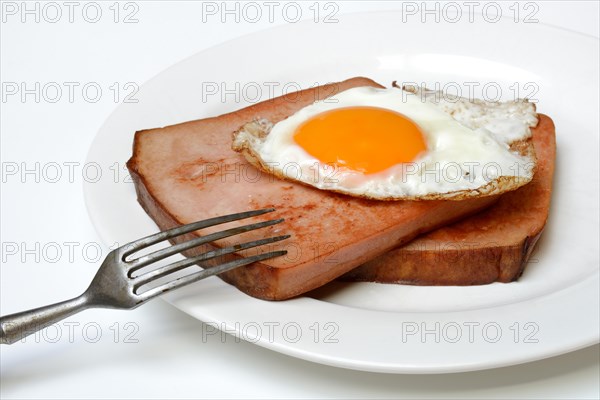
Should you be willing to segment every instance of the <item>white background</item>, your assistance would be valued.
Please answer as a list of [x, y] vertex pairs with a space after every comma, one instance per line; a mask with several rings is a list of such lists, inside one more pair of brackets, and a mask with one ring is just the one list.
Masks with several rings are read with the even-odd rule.
[[[95, 250], [101, 247], [87, 216], [83, 199], [81, 167], [97, 130], [130, 89], [125, 84], [140, 85], [169, 66], [207, 47], [276, 24], [287, 23], [280, 12], [275, 12], [273, 23], [266, 16], [254, 24], [228, 16], [223, 23], [218, 15], [203, 21], [201, 4], [190, 2], [135, 2], [130, 5], [99, 2], [103, 15], [98, 23], [87, 22], [82, 15], [83, 1], [75, 8], [71, 24], [64, 2], [57, 2], [63, 14], [59, 21], [50, 24], [56, 13], [39, 2], [40, 20], [36, 23], [34, 14], [22, 16], [22, 2], [4, 2], [0, 35], [1, 79], [3, 86], [0, 121], [2, 166], [1, 217], [2, 266], [0, 272], [0, 311], [2, 315], [76, 296], [86, 287], [99, 264]], [[214, 397], [343, 397], [562, 398], [599, 398], [599, 346], [542, 361], [489, 371], [433, 376], [380, 375], [332, 368], [294, 359], [226, 336], [206, 334], [213, 330], [159, 300], [131, 312], [90, 310], [59, 324], [60, 329], [29, 337], [26, 342], [0, 348], [1, 398]], [[539, 21], [598, 37], [599, 4], [594, 2], [537, 2]], [[28, 88], [53, 82], [61, 83], [64, 95], [55, 104], [47, 100], [55, 94], [50, 91], [37, 102], [34, 95], [8, 95], [5, 89], [25, 82]], [[402, 8], [399, 2], [357, 2], [338, 3], [341, 12]], [[103, 89], [98, 102], [91, 102], [92, 91], [86, 99], [80, 89], [88, 82]], [[39, 183], [34, 173], [7, 175], [9, 168], [33, 168], [40, 162]], [[62, 179], [52, 184], [56, 169], [43, 171], [40, 166], [54, 162], [61, 165]], [[65, 82], [77, 82], [71, 103]], [[137, 23], [123, 23], [124, 17], [133, 11]], [[74, 162], [72, 183], [64, 163]], [[39, 245], [39, 251], [28, 254], [25, 250]], [[9, 12], [13, 4], [20, 9], [16, 15]], [[219, 62], [241, 62], [233, 57]], [[115, 103], [115, 87], [121, 89]], [[115, 24], [115, 7], [120, 11]], [[26, 3], [33, 10], [36, 2]], [[308, 15], [309, 2], [303, 8]]]

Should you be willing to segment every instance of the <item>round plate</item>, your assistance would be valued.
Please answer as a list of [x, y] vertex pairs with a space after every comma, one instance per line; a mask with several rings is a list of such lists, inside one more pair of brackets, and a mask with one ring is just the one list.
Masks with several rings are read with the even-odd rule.
[[129, 241], [156, 231], [156, 227], [139, 205], [124, 164], [130, 155], [134, 131], [222, 114], [289, 91], [362, 75], [389, 86], [392, 81], [411, 82], [461, 95], [490, 99], [528, 97], [538, 102], [538, 111], [552, 116], [557, 126], [558, 157], [552, 206], [548, 225], [522, 278], [516, 283], [466, 287], [418, 287], [369, 283], [331, 284], [305, 296], [284, 302], [269, 302], [252, 298], [218, 279], [207, 279], [163, 297], [177, 308], [207, 323], [204, 335], [228, 333], [282, 353], [325, 364], [367, 371], [406, 373], [433, 373], [467, 371], [510, 365], [552, 356], [599, 342], [598, 209], [598, 39], [538, 24], [516, 24], [512, 21], [441, 24], [401, 23], [401, 13], [388, 12], [342, 15], [336, 24], [316, 24], [311, 21], [281, 26], [239, 38], [204, 51], [164, 71], [143, 86], [136, 96], [140, 102], [122, 104], [107, 120], [94, 141], [86, 162], [98, 164], [103, 176], [87, 181], [84, 188], [89, 214], [101, 238], [110, 245]]

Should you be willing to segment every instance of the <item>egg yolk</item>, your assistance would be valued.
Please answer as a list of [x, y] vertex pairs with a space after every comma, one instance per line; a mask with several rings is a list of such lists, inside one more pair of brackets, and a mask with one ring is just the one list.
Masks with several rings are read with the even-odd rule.
[[379, 172], [400, 163], [412, 162], [426, 147], [425, 139], [420, 129], [413, 121], [401, 114], [387, 109], [372, 107], [358, 106], [330, 110], [311, 117], [297, 128], [294, 134], [294, 140], [308, 153], [323, 163], [358, 171], [366, 174]]

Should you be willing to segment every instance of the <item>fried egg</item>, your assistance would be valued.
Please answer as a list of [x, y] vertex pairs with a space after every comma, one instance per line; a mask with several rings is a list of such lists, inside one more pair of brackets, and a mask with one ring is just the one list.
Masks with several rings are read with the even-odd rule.
[[497, 194], [516, 189], [532, 180], [535, 164], [530, 128], [538, 124], [534, 105], [524, 100], [508, 102], [488, 102], [449, 96], [439, 92], [409, 88], [389, 88], [357, 87], [339, 93], [332, 97], [310, 104], [287, 118], [274, 124], [269, 121], [260, 119], [247, 124], [234, 134], [233, 149], [243, 153], [250, 162], [264, 171], [285, 179], [301, 182], [323, 190], [329, 190], [356, 196], [383, 200], [450, 199], [457, 200], [465, 198]]

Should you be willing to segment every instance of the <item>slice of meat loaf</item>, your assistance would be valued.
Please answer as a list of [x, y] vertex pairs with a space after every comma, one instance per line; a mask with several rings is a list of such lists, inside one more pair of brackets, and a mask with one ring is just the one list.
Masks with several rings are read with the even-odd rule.
[[391, 283], [405, 283], [419, 285], [475, 285], [496, 282], [509, 282], [519, 278], [545, 225], [549, 211], [555, 160], [555, 128], [551, 118], [540, 114], [538, 126], [532, 130], [533, 142], [537, 159], [537, 170], [532, 182], [517, 190], [503, 195], [494, 206], [474, 216], [424, 235], [407, 244], [370, 261], [344, 275], [341, 279], [353, 281], [369, 281]]
[[[288, 255], [224, 273], [220, 277], [248, 294], [262, 299], [281, 300], [296, 296], [320, 286], [385, 252], [411, 240], [418, 235], [459, 219], [485, 208], [498, 199], [494, 196], [457, 201], [413, 201], [383, 202], [349, 197], [282, 180], [261, 172], [248, 163], [244, 157], [231, 149], [233, 132], [249, 121], [262, 117], [277, 123], [306, 105], [352, 87], [365, 86], [382, 87], [370, 79], [354, 78], [342, 82], [313, 88], [273, 99], [224, 115], [136, 133], [133, 146], [133, 155], [127, 164], [134, 180], [139, 202], [162, 230], [203, 219], [248, 210], [275, 207], [277, 211], [255, 219], [260, 220], [282, 217], [287, 221], [276, 226], [218, 241], [213, 246], [220, 247], [285, 233], [293, 237], [268, 249], [288, 249]], [[224, 229], [220, 226], [194, 233], [199, 235]], [[195, 249], [185, 254], [191, 257], [206, 249]], [[189, 240], [190, 234], [177, 239]]]

